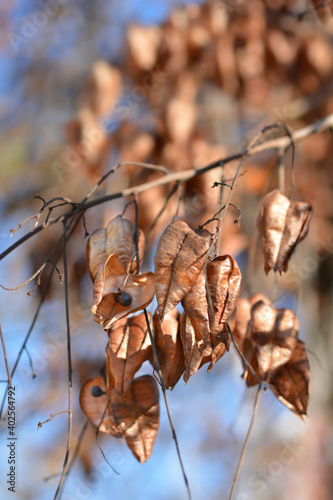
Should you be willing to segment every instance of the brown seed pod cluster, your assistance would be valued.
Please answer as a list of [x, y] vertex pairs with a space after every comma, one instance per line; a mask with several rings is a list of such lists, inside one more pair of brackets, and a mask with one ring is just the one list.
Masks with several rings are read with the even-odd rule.
[[[199, 231], [180, 219], [169, 224], [160, 238], [155, 257], [155, 273], [136, 274], [135, 231], [130, 221], [119, 216], [109, 222], [106, 228], [95, 231], [88, 240], [87, 253], [90, 274], [94, 283], [92, 312], [95, 320], [105, 328], [109, 338], [106, 349], [106, 377], [96, 377], [87, 381], [82, 388], [80, 399], [81, 407], [89, 420], [102, 431], [116, 437], [124, 437], [139, 462], [145, 462], [151, 454], [159, 423], [158, 389], [152, 376], [134, 377], [145, 361], [149, 361], [156, 369], [149, 333], [149, 328], [152, 332], [165, 388], [172, 389], [183, 374], [185, 382], [204, 364], [209, 363], [208, 372], [229, 348], [230, 339], [226, 324], [236, 305], [240, 288], [241, 274], [236, 261], [229, 254], [212, 259], [208, 257], [212, 237], [207, 230]], [[152, 319], [143, 313], [133, 317], [132, 313], [145, 309], [151, 302], [156, 290], [157, 309]], [[142, 232], [138, 231], [139, 260], [143, 257], [144, 238]], [[183, 315], [177, 311], [176, 306], [181, 303], [184, 310]]]

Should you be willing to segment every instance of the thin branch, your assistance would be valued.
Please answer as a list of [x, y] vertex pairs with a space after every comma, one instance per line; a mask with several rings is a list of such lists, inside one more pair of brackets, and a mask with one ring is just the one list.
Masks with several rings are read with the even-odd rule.
[[[13, 377], [17, 368], [19, 362], [23, 352], [26, 348], [27, 343], [29, 339], [35, 325], [42, 307], [46, 298], [47, 293], [49, 289], [55, 268], [52, 267], [49, 278], [45, 285], [39, 304], [37, 308], [26, 336], [20, 349], [16, 359], [11, 374], [12, 378]], [[78, 217], [74, 223], [70, 231], [69, 232], [68, 237], [69, 239], [76, 227], [79, 222], [80, 218]], [[0, 420], [2, 417], [3, 407], [4, 407], [6, 396], [4, 394], [0, 409]], [[54, 264], [56, 264], [60, 256], [60, 252], [55, 259]]]
[[[295, 143], [300, 141], [315, 133], [323, 131], [333, 127], [333, 113], [318, 121], [293, 133], [292, 140], [287, 136], [276, 138], [271, 140], [263, 141], [259, 144], [251, 146], [240, 152], [233, 154], [209, 164], [201, 168], [177, 172], [169, 173], [158, 179], [144, 183], [134, 187], [127, 188], [119, 192], [99, 197], [87, 203], [87, 201], [109, 175], [122, 166], [127, 165], [136, 165], [141, 166], [149, 164], [141, 164], [133, 162], [129, 162], [121, 163], [105, 174], [76, 208], [54, 218], [49, 220], [47, 226], [42, 225], [37, 227], [28, 233], [0, 254], [0, 261], [19, 246], [42, 230], [51, 225], [68, 219], [75, 216], [80, 212], [82, 213], [91, 208], [112, 200], [137, 194], [159, 186], [165, 185], [174, 182], [184, 182], [208, 171], [221, 167], [221, 164], [226, 164], [239, 159], [246, 155], [254, 154], [271, 149], [286, 149], [291, 145], [292, 141]], [[152, 169], [157, 167], [149, 165]], [[160, 167], [165, 170], [164, 167]]]
[[[178, 190], [179, 186], [178, 182], [173, 186], [168, 194], [162, 207], [152, 224], [147, 233], [146, 240], [147, 241], [148, 241], [150, 237], [152, 232], [156, 226], [157, 223], [160, 218], [165, 210], [168, 204], [174, 193]], [[178, 205], [179, 207], [179, 203], [178, 201]]]
[[112, 403], [108, 401], [98, 426], [96, 430], [96, 441], [100, 451], [105, 461], [114, 472], [118, 475], [120, 475], [120, 473], [115, 469], [114, 468], [107, 459], [103, 450], [99, 442], [98, 435], [99, 435], [100, 427], [103, 421], [105, 416], [108, 409], [109, 404], [113, 405], [112, 404]]
[[44, 421], [40, 422], [38, 422], [37, 429], [38, 430], [46, 423], [52, 421], [55, 416], [65, 413], [67, 413], [70, 411], [68, 410], [64, 410], [53, 414], [50, 414], [50, 418]]
[[[88, 426], [88, 420], [86, 419], [82, 428], [80, 432], [76, 446], [71, 460], [66, 472], [65, 477], [63, 484], [64, 485], [66, 480], [68, 477], [72, 467], [76, 459], [86, 430]], [[48, 476], [44, 478], [45, 483], [46, 482], [50, 480], [60, 476], [62, 472], [60, 472]]]
[[134, 195], [134, 204], [135, 218], [135, 222], [134, 226], [135, 228], [134, 239], [135, 245], [136, 265], [136, 274], [140, 274], [140, 265], [139, 244], [139, 240], [138, 219], [138, 202], [137, 197], [138, 196]]
[[8, 363], [7, 355], [6, 350], [5, 343], [4, 339], [1, 324], [0, 326], [0, 332], [2, 347], [4, 356], [4, 360], [7, 374], [8, 384], [8, 388], [12, 387], [12, 379]]
[[152, 347], [154, 359], [155, 364], [165, 403], [167, 413], [172, 434], [173, 440], [174, 438], [177, 453], [183, 476], [188, 495], [189, 500], [191, 500], [191, 493], [189, 483], [185, 471], [183, 463], [180, 452], [180, 450], [175, 428], [172, 419], [169, 406], [166, 389], [157, 353], [153, 334], [151, 328], [149, 319], [146, 308], [144, 312], [150, 340]]
[[43, 204], [41, 208], [38, 212], [38, 213], [29, 217], [22, 222], [18, 224], [17, 228], [13, 229], [10, 230], [10, 236], [12, 237], [15, 232], [20, 229], [21, 229], [24, 224], [30, 220], [35, 219], [35, 223], [33, 228], [34, 230], [37, 226], [39, 222], [40, 217], [46, 206], [46, 202], [45, 201], [42, 197], [37, 194], [35, 195], [35, 199], [39, 199], [42, 200]]
[[240, 348], [235, 338], [228, 322], [226, 324], [229, 333], [231, 337], [233, 343], [236, 349], [236, 350], [244, 363], [250, 371], [255, 378], [257, 379], [259, 384], [261, 384], [266, 387], [267, 386], [267, 382], [266, 382], [260, 378], [246, 358]]
[[27, 355], [28, 359], [32, 374], [32, 375], [33, 380], [37, 376], [34, 369], [32, 359], [27, 347], [25, 345], [25, 348], [24, 348]]
[[278, 180], [279, 190], [283, 193], [285, 193], [285, 170], [284, 155], [285, 151], [284, 150], [280, 150], [278, 156]]
[[229, 500], [232, 500], [239, 476], [243, 463], [248, 444], [253, 427], [259, 403], [259, 398], [261, 387], [259, 384], [254, 404], [252, 416], [250, 424], [244, 443], [240, 457], [235, 475], [234, 480], [229, 498]]
[[[0, 284], [0, 287], [5, 290], [8, 291], [13, 291], [17, 290], [21, 288], [30, 282], [35, 278], [37, 278], [37, 287], [40, 282], [39, 279], [46, 265], [46, 262], [44, 262], [36, 272], [29, 278], [23, 283], [17, 286], [12, 288], [8, 288]], [[29, 294], [31, 295], [30, 291]], [[35, 286], [34, 290], [36, 288]]]
[[64, 278], [65, 292], [65, 304], [66, 322], [67, 344], [67, 352], [68, 374], [68, 431], [67, 438], [66, 449], [62, 472], [54, 497], [54, 500], [57, 499], [64, 480], [65, 475], [69, 457], [72, 434], [72, 371], [71, 348], [70, 328], [69, 307], [68, 282], [68, 276], [67, 257], [66, 244], [67, 236], [64, 237], [63, 250]]
[[[38, 305], [30, 326], [27, 333], [16, 359], [12, 370], [11, 375], [13, 377], [17, 368], [20, 359], [23, 352], [26, 348], [26, 346], [32, 332], [44, 302], [53, 276], [54, 268], [52, 268], [49, 278], [45, 286], [42, 296]], [[2, 402], [0, 410], [0, 420], [1, 418], [3, 409], [5, 401], [5, 397], [4, 395]], [[56, 263], [59, 257], [57, 256]]]
[[63, 484], [63, 487], [70, 473], [72, 467], [77, 457], [83, 438], [86, 430], [88, 426], [88, 420], [86, 419], [82, 428], [80, 432], [76, 446], [71, 460], [68, 466], [65, 476]]

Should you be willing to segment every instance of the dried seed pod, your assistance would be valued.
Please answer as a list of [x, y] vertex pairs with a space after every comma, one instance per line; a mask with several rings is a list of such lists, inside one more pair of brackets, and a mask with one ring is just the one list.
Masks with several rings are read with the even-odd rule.
[[192, 227], [182, 220], [177, 220], [168, 225], [160, 239], [158, 244], [154, 261], [155, 265], [156, 295], [158, 306], [158, 314], [161, 322], [166, 314], [171, 311], [183, 298], [191, 289], [204, 265], [211, 238], [210, 233], [206, 230], [200, 231]]
[[[87, 258], [90, 276], [94, 282], [98, 272], [109, 256], [113, 254], [118, 256], [122, 264], [125, 268], [125, 272], [129, 272], [131, 268], [134, 273], [137, 269], [135, 251], [135, 227], [130, 221], [119, 215], [107, 223], [106, 228], [99, 229], [92, 233], [87, 242]], [[141, 261], [143, 257], [144, 243], [144, 236], [142, 231], [138, 229], [138, 237], [139, 259]]]
[[[136, 311], [141, 310], [148, 306], [153, 299], [155, 292], [155, 286], [154, 273], [149, 272], [144, 274], [138, 275], [126, 274], [126, 270], [117, 255], [111, 255], [99, 270], [94, 283], [93, 296], [93, 305], [91, 310], [94, 315], [94, 320], [103, 326], [107, 331], [119, 319], [124, 317]], [[126, 294], [118, 292], [123, 288], [126, 279]]]
[[86, 381], [83, 385], [80, 392], [80, 404], [81, 408], [88, 420], [102, 432], [104, 432], [118, 438], [122, 437], [121, 430], [119, 429], [118, 424], [112, 414], [108, 397], [106, 393], [106, 385], [103, 377], [96, 377]]
[[297, 244], [301, 242], [307, 235], [312, 214], [312, 206], [306, 202], [291, 201], [282, 193], [277, 189], [267, 194], [265, 197], [257, 219], [257, 224], [262, 240], [265, 258], [265, 271], [267, 274], [271, 268], [275, 272], [279, 271], [281, 275], [288, 269], [288, 262]]
[[109, 339], [106, 350], [107, 358], [107, 367], [110, 377], [114, 383], [114, 388], [120, 396], [127, 390], [135, 375], [145, 360], [151, 360], [152, 354], [151, 345], [145, 316], [142, 312], [140, 315], [129, 318], [123, 318], [116, 322], [112, 329], [108, 331]]
[[174, 308], [172, 311], [166, 314], [162, 323], [159, 322], [159, 319], [156, 311], [153, 317], [154, 331], [154, 335], [157, 353], [165, 385], [168, 389], [172, 389], [176, 384], [183, 373], [185, 369], [185, 363], [182, 343], [181, 341], [179, 327], [179, 312]]
[[270, 383], [271, 388], [279, 400], [288, 408], [292, 411], [304, 421], [307, 413], [307, 409], [309, 398], [309, 389], [310, 369], [304, 344], [302, 341], [298, 340], [295, 348], [289, 361], [278, 370], [273, 377]]
[[124, 437], [135, 457], [142, 463], [150, 458], [159, 426], [159, 394], [158, 387], [153, 377], [146, 375], [133, 380], [126, 391], [120, 396], [115, 389], [108, 390], [108, 395], [106, 391], [105, 380], [101, 377], [96, 377], [89, 380], [83, 385], [80, 394], [80, 405], [88, 420], [101, 431], [117, 438]]

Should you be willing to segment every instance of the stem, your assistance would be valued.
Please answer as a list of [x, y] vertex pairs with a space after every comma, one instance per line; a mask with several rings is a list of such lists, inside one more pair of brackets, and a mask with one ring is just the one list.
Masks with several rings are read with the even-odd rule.
[[5, 343], [1, 326], [0, 324], [0, 333], [2, 346], [4, 357], [5, 365], [7, 374], [8, 382], [8, 388], [12, 387], [12, 379], [8, 363], [7, 355], [6, 350]]
[[68, 430], [66, 448], [65, 456], [61, 476], [54, 496], [54, 500], [58, 498], [62, 484], [64, 480], [69, 457], [71, 440], [72, 436], [72, 371], [71, 348], [70, 328], [69, 311], [68, 281], [67, 253], [66, 248], [66, 243], [67, 237], [65, 235], [63, 245], [63, 254], [64, 274], [65, 296], [66, 327], [67, 339], [67, 348], [68, 370]]
[[181, 457], [179, 445], [175, 429], [173, 423], [168, 402], [166, 389], [163, 378], [160, 365], [157, 354], [156, 347], [153, 334], [151, 330], [148, 314], [146, 309], [144, 309], [144, 312], [152, 348], [157, 371], [165, 403], [167, 413], [172, 434], [173, 440], [174, 438], [177, 453], [183, 476], [184, 480], [187, 490], [189, 500], [191, 500], [191, 494], [188, 480], [185, 471], [182, 459]]
[[232, 487], [229, 498], [229, 500], [232, 500], [242, 466], [244, 461], [245, 455], [250, 437], [253, 427], [258, 407], [259, 403], [259, 398], [261, 387], [259, 384], [254, 404], [252, 416], [248, 431], [244, 442], [241, 454], [239, 460]]

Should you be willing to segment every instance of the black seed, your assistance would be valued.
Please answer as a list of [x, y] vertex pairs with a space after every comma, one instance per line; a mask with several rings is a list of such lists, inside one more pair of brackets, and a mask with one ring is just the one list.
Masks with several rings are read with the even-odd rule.
[[132, 302], [133, 299], [131, 295], [123, 291], [118, 291], [120, 292], [114, 293], [114, 300], [124, 307], [130, 306]]
[[105, 392], [101, 389], [102, 388], [98, 386], [94, 386], [91, 388], [91, 392], [92, 396], [97, 397], [99, 397], [105, 394]]

